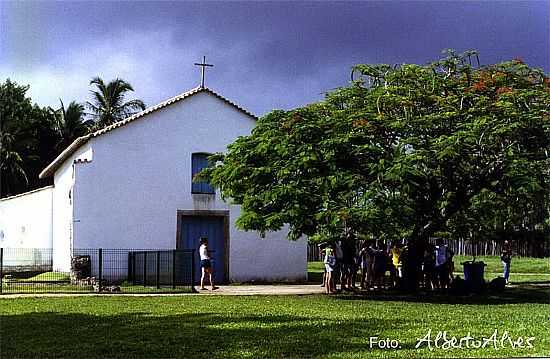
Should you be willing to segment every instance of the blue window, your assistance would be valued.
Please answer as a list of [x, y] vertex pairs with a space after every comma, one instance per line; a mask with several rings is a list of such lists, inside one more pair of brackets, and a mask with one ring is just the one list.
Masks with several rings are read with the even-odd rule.
[[[208, 158], [209, 154], [203, 153], [192, 153], [192, 178], [204, 168], [208, 167]], [[213, 187], [207, 182], [192, 182], [192, 193], [214, 194], [215, 192]]]

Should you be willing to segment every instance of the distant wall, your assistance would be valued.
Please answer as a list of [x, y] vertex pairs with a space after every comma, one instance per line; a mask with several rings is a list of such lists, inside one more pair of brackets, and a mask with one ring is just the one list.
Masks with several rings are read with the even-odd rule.
[[0, 200], [0, 247], [7, 248], [52, 248], [52, 204], [53, 186], [49, 186], [29, 192]]

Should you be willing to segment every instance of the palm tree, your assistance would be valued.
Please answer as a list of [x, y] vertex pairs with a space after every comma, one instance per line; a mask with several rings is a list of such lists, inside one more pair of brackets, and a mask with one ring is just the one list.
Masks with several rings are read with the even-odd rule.
[[133, 114], [145, 109], [145, 104], [140, 100], [136, 99], [124, 102], [124, 98], [127, 92], [134, 91], [133, 87], [125, 81], [117, 78], [111, 81], [106, 85], [100, 77], [96, 77], [91, 80], [90, 85], [94, 85], [96, 89], [92, 90], [93, 102], [87, 102], [88, 108], [92, 111], [91, 116], [95, 120], [96, 126], [100, 128], [111, 124], [121, 120]]
[[50, 109], [55, 119], [54, 128], [60, 139], [56, 146], [56, 149], [61, 150], [65, 148], [77, 138], [87, 134], [95, 123], [91, 120], [84, 121], [84, 106], [73, 101], [65, 109], [63, 102], [60, 100], [61, 107], [57, 110]]

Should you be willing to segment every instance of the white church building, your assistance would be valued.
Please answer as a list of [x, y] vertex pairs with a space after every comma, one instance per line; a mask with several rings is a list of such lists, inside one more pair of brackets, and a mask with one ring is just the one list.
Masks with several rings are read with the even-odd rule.
[[198, 249], [200, 236], [208, 236], [210, 249], [214, 251], [216, 277], [224, 282], [261, 281], [294, 281], [305, 280], [307, 275], [307, 244], [304, 239], [294, 242], [286, 239], [286, 230], [268, 233], [264, 239], [257, 232], [240, 230], [234, 225], [241, 208], [222, 201], [219, 192], [206, 183], [192, 182], [193, 175], [207, 165], [207, 155], [223, 151], [237, 138], [250, 134], [257, 120], [255, 116], [207, 87], [199, 86], [105, 128], [77, 139], [41, 172], [40, 178], [53, 177], [54, 185], [5, 199], [0, 200], [0, 247], [53, 248], [53, 270], [69, 271], [72, 249], [100, 248], [143, 249]]

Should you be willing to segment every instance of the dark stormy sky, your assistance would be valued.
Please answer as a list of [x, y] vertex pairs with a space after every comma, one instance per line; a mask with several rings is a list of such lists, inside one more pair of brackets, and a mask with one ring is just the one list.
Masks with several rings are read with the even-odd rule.
[[0, 2], [0, 81], [8, 77], [22, 84], [29, 84], [31, 98], [41, 105], [57, 106], [58, 100], [83, 102], [89, 99], [89, 80], [97, 74], [107, 80], [119, 76], [135, 86], [135, 96], [152, 105], [198, 85], [200, 71], [192, 65], [205, 55], [215, 68], [207, 70], [206, 85], [256, 114], [261, 115], [275, 108], [291, 108], [319, 100], [325, 92], [348, 83], [351, 65], [359, 63], [425, 63], [438, 58], [442, 49], [453, 48], [459, 51], [476, 48], [481, 54], [481, 61], [487, 64], [520, 57], [529, 64], [550, 72], [550, 1], [456, 2], [387, 1], [383, 2], [60, 2]]

